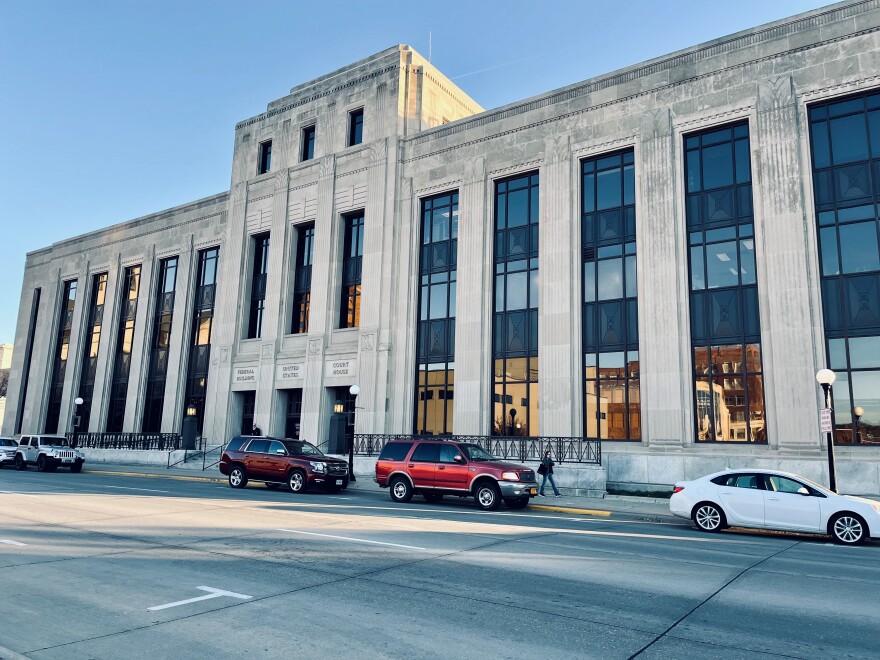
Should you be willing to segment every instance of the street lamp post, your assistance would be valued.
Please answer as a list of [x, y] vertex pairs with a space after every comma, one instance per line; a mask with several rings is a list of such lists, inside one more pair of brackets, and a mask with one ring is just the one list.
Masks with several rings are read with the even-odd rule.
[[[833, 420], [833, 405], [832, 384], [836, 378], [836, 374], [829, 369], [820, 369], [816, 375], [816, 380], [823, 387], [825, 409], [829, 411]], [[826, 432], [826, 438], [828, 459], [829, 477], [829, 486], [831, 491], [837, 493], [837, 485], [836, 472], [834, 460], [834, 448], [833, 433], [830, 427]]]
[[[356, 482], [356, 477], [354, 471], [354, 435], [353, 433], [349, 443], [349, 483]], [[354, 427], [355, 418], [357, 407], [357, 398], [360, 393], [360, 387], [356, 384], [349, 387], [349, 392], [354, 398], [354, 408], [350, 413], [352, 416], [352, 424]]]
[[859, 406], [855, 406], [853, 410], [854, 415], [855, 419], [855, 444], [861, 444], [860, 429], [860, 419], [864, 412], [863, 408]]
[[72, 430], [73, 434], [72, 445], [75, 447], [77, 444], [78, 426], [79, 428], [80, 419], [78, 410], [80, 405], [84, 404], [84, 400], [80, 397], [76, 397], [74, 401], [75, 406], [72, 421]]

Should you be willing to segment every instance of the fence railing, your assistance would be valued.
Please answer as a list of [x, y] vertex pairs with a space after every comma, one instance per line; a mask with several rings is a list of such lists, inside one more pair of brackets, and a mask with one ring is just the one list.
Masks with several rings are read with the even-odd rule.
[[171, 451], [180, 449], [182, 443], [180, 434], [172, 433], [124, 433], [90, 432], [88, 433], [67, 433], [66, 437], [72, 445], [83, 448], [135, 450], [148, 450]]
[[423, 436], [400, 434], [354, 434], [354, 455], [369, 456], [378, 455], [387, 442], [398, 440], [441, 440], [470, 443], [478, 445], [499, 459], [526, 461], [540, 461], [546, 451], [550, 449], [553, 460], [558, 463], [573, 463], [601, 465], [601, 442], [595, 439], [564, 437], [521, 437], [454, 435], [448, 436]]

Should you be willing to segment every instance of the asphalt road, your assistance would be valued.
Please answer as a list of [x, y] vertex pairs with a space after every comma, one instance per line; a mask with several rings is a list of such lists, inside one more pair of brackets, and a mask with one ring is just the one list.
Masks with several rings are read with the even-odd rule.
[[383, 493], [351, 490], [339, 495], [275, 493], [255, 484], [240, 492], [215, 483], [89, 474], [0, 471], [0, 658], [179, 658], [271, 657], [520, 658], [877, 658], [880, 654], [880, 544], [852, 548], [835, 546], [823, 538], [730, 531], [707, 536], [683, 524], [600, 519], [545, 512], [479, 512], [466, 502], [396, 505]]

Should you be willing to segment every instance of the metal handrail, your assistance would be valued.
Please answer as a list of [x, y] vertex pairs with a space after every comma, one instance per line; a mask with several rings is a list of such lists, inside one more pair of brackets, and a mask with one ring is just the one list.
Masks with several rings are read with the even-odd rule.
[[526, 437], [518, 436], [432, 435], [381, 434], [354, 434], [354, 454], [364, 456], [379, 455], [387, 442], [394, 440], [442, 440], [477, 444], [496, 457], [502, 459], [525, 461], [540, 461], [549, 449], [554, 461], [558, 463], [572, 463], [601, 465], [601, 442], [596, 439], [548, 436]]
[[[222, 451], [226, 445], [219, 445], [213, 449], [204, 451], [202, 453], [202, 472], [218, 464], [222, 457]], [[217, 460], [209, 464], [207, 462], [207, 458], [208, 454], [213, 454], [214, 452], [218, 452]]]
[[65, 434], [72, 446], [84, 448], [129, 450], [146, 451], [173, 451], [181, 448], [181, 435], [176, 433], [138, 433], [122, 432], [118, 433], [104, 432], [70, 432]]

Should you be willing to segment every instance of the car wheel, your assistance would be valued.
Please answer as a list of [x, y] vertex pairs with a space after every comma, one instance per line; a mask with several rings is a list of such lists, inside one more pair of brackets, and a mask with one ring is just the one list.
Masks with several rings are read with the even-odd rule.
[[474, 494], [474, 498], [478, 508], [488, 511], [495, 510], [499, 508], [501, 501], [501, 495], [497, 485], [493, 482], [486, 481], [477, 486]]
[[443, 500], [444, 495], [441, 493], [426, 493], [422, 495], [426, 501], [430, 503], [438, 503]]
[[294, 493], [300, 493], [305, 491], [307, 482], [305, 474], [300, 470], [292, 470], [289, 476], [288, 483], [290, 490]]
[[405, 503], [410, 501], [413, 496], [413, 490], [408, 480], [402, 477], [398, 477], [393, 479], [390, 485], [390, 495], [392, 500], [399, 503]]
[[529, 498], [509, 498], [504, 500], [506, 506], [511, 509], [523, 509], [527, 507], [529, 503]]
[[72, 466], [71, 464], [70, 471], [73, 473], [79, 473], [82, 471], [83, 463], [81, 462], [75, 462]]
[[281, 484], [269, 482], [267, 482], [264, 484], [267, 489], [272, 490], [276, 490], [281, 487], [280, 486]]
[[44, 455], [40, 455], [37, 460], [37, 468], [39, 472], [44, 472], [48, 471], [47, 461]]
[[15, 466], [17, 470], [27, 470], [27, 464], [22, 455], [18, 453], [15, 457]]
[[846, 545], [856, 545], [861, 543], [866, 540], [868, 531], [867, 526], [862, 518], [852, 513], [844, 512], [835, 515], [829, 522], [829, 532], [835, 542]]
[[242, 466], [233, 466], [229, 474], [228, 481], [229, 479], [229, 485], [233, 488], [245, 488], [248, 482], [245, 470]]
[[708, 532], [716, 532], [724, 528], [725, 524], [725, 519], [723, 511], [717, 505], [708, 502], [704, 502], [697, 505], [694, 509], [692, 515], [693, 521], [700, 530]]

